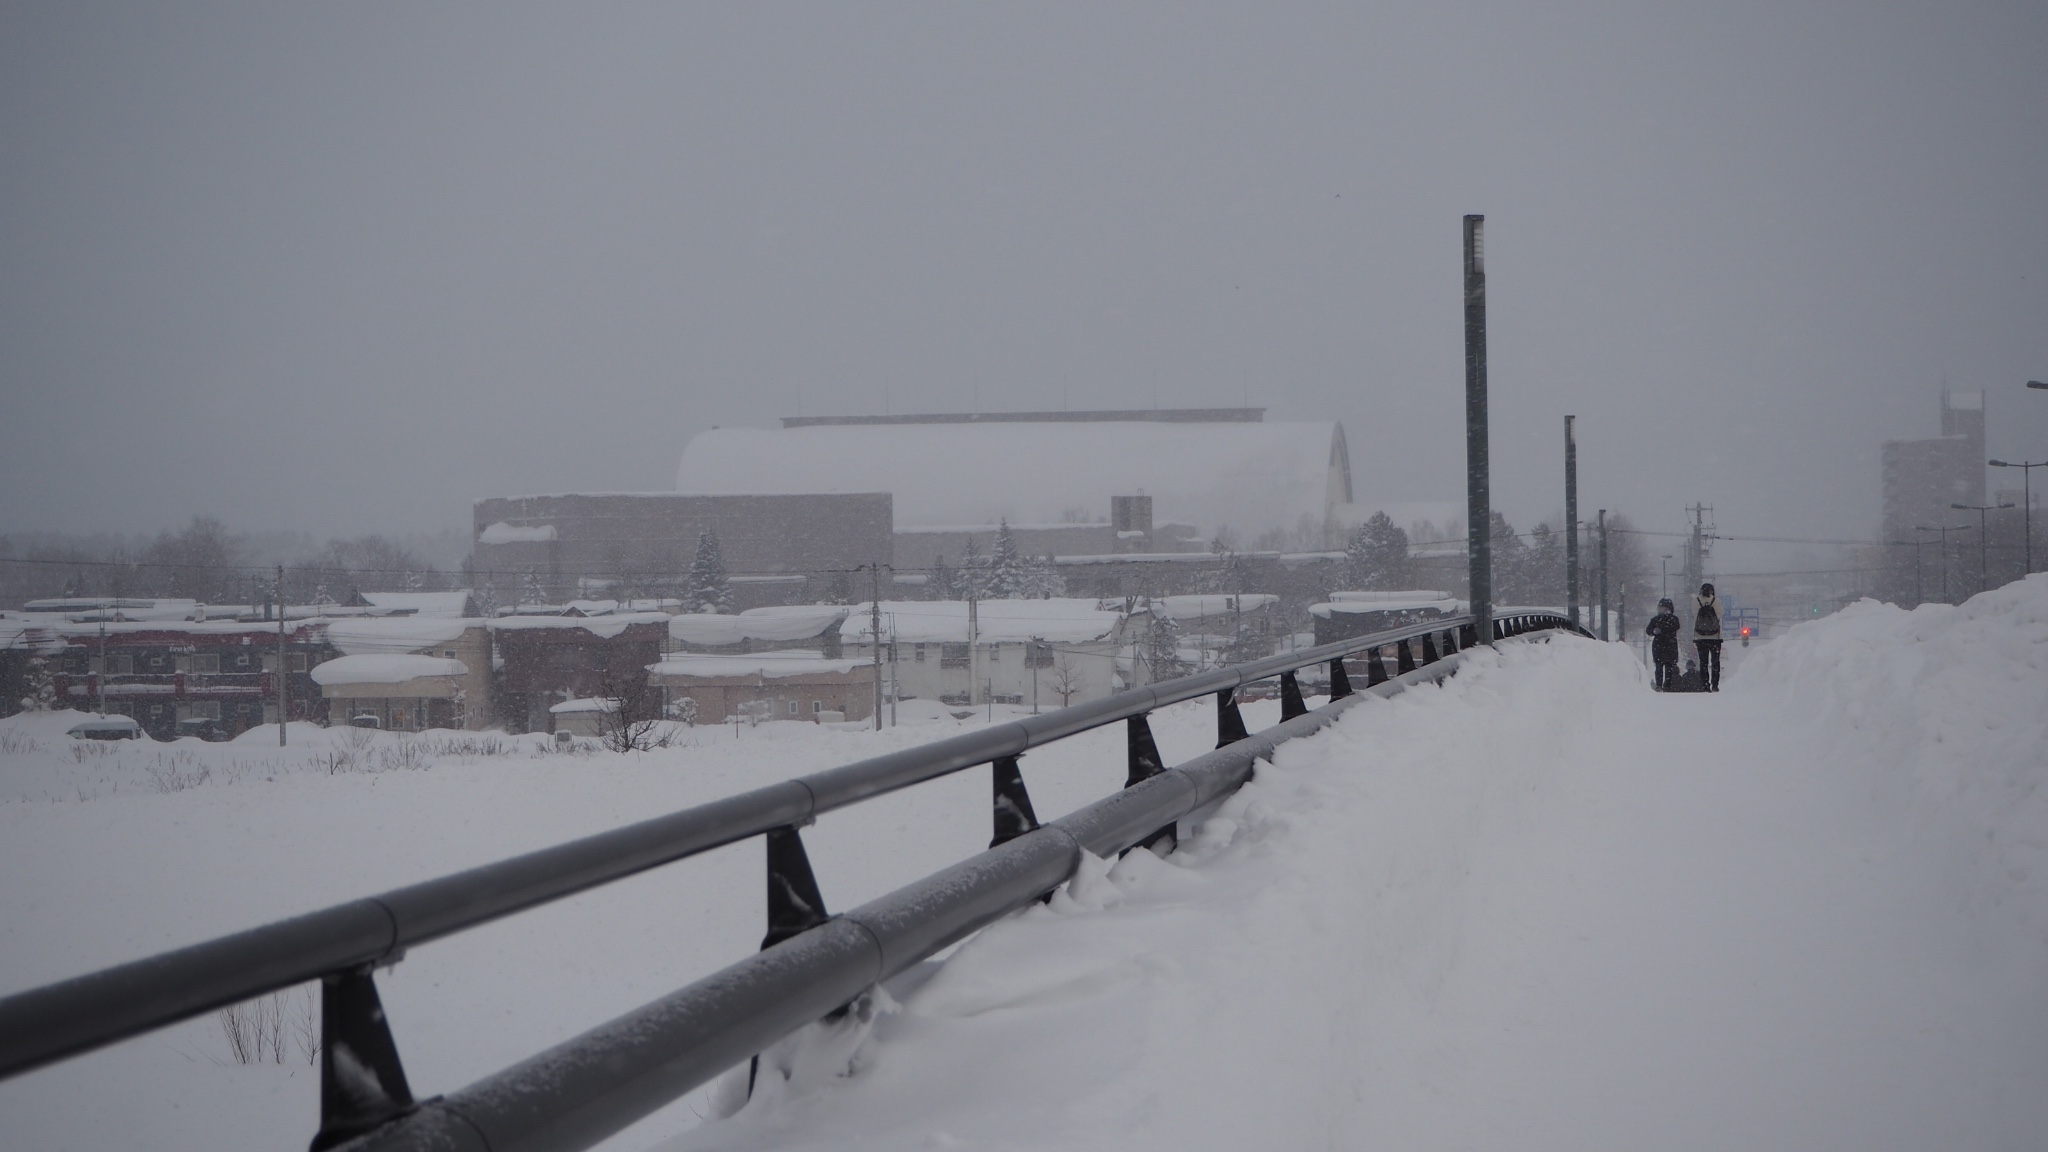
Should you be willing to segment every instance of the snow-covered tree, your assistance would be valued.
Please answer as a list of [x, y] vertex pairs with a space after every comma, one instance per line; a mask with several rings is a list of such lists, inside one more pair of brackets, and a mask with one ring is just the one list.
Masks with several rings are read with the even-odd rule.
[[1005, 517], [999, 523], [989, 562], [987, 595], [994, 599], [1022, 599], [1028, 596], [1029, 574], [1026, 561], [1019, 549], [1012, 531]]
[[522, 584], [521, 597], [519, 602], [522, 606], [539, 605], [547, 602], [546, 593], [536, 570], [529, 569], [525, 575]]
[[1407, 588], [1411, 582], [1408, 536], [1403, 529], [1395, 525], [1385, 511], [1379, 511], [1353, 531], [1346, 549], [1346, 581], [1354, 590]]
[[1179, 654], [1181, 635], [1178, 625], [1166, 614], [1155, 606], [1147, 636], [1147, 660], [1152, 680], [1156, 682], [1187, 675], [1190, 670]]
[[32, 654], [26, 662], [24, 669], [23, 684], [25, 693], [20, 703], [23, 710], [40, 712], [53, 710], [57, 702], [54, 680], [46, 657], [38, 652]]
[[494, 582], [486, 580], [473, 596], [473, 602], [478, 615], [486, 619], [492, 619], [498, 615], [499, 601]]
[[718, 539], [714, 531], [707, 529], [700, 534], [688, 579], [685, 599], [687, 608], [693, 611], [731, 612], [732, 600], [727, 573]]

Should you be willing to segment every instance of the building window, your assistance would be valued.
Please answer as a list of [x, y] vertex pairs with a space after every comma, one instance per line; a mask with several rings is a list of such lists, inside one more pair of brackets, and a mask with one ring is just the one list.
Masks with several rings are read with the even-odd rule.
[[914, 662], [921, 663], [926, 662], [926, 644], [919, 643], [914, 645]]
[[290, 667], [293, 672], [306, 672], [308, 668], [308, 656], [303, 653], [293, 653], [290, 657]]
[[947, 643], [941, 645], [940, 662], [942, 668], [964, 668], [969, 666], [969, 646], [963, 643], [959, 644]]
[[218, 653], [195, 653], [177, 658], [177, 671], [195, 674], [215, 674], [219, 673], [220, 659]]
[[988, 659], [991, 664], [999, 662], [1002, 645], [999, 643], [991, 643], [987, 645], [988, 653]]
[[160, 673], [166, 670], [167, 664], [167, 659], [164, 653], [150, 653], [147, 658], [147, 667], [151, 673]]
[[250, 664], [250, 653], [246, 650], [236, 653], [234, 660], [234, 665], [237, 670], [245, 670], [249, 668]]
[[455, 650], [444, 650], [442, 654], [443, 658], [453, 659], [457, 658], [457, 654]]
[[179, 706], [180, 719], [200, 718], [217, 721], [220, 717], [220, 705], [218, 701], [195, 701]]
[[1052, 667], [1054, 663], [1052, 646], [1044, 643], [1033, 643], [1026, 646], [1026, 663], [1028, 667], [1047, 668]]
[[788, 701], [788, 714], [794, 716], [799, 714], [799, 702], [795, 700]]
[[814, 717], [822, 712], [822, 702], [813, 700], [812, 710]]

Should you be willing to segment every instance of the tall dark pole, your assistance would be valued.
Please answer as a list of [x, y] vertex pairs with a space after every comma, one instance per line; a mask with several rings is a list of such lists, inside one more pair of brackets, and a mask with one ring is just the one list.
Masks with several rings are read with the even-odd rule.
[[276, 596], [278, 607], [278, 649], [277, 692], [279, 707], [279, 744], [281, 748], [287, 745], [288, 699], [287, 685], [289, 670], [284, 596], [281, 564], [276, 568]]
[[1579, 552], [1577, 506], [1575, 421], [1574, 415], [1565, 415], [1565, 485], [1566, 553], [1568, 614], [1574, 623], [1579, 622]]
[[1488, 437], [1485, 275], [1483, 260], [1483, 215], [1464, 216], [1464, 299], [1468, 507], [1468, 569], [1470, 608], [1475, 624], [1475, 634], [1481, 644], [1492, 642], [1490, 542], [1490, 497]]
[[1606, 509], [1600, 509], [1598, 515], [1599, 522], [1598, 527], [1599, 533], [1597, 545], [1598, 553], [1599, 584], [1598, 588], [1600, 609], [1599, 614], [1601, 640], [1606, 641], [1611, 639], [1608, 612], [1608, 563], [1607, 532], [1605, 516]]

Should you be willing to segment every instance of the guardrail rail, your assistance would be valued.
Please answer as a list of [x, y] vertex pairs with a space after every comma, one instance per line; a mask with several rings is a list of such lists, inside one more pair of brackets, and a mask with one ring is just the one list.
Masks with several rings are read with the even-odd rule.
[[[294, 985], [321, 981], [321, 1117], [311, 1149], [559, 1152], [587, 1148], [988, 924], [1037, 900], [1072, 877], [1084, 851], [1098, 856], [1173, 842], [1178, 821], [1233, 792], [1281, 742], [1321, 729], [1359, 701], [1447, 677], [1477, 635], [1470, 616], [1397, 629], [1131, 689], [1117, 695], [848, 764], [569, 842], [45, 986], [0, 1000], [0, 1079]], [[756, 835], [766, 840], [768, 929], [760, 952], [447, 1096], [414, 1100], [372, 977], [412, 947]], [[983, 764], [992, 766], [992, 837], [989, 850], [841, 915], [827, 915], [798, 830], [823, 813]], [[1119, 721], [1127, 726], [1128, 776], [1124, 789], [1051, 823], [1038, 822], [1018, 763], [1024, 751]], [[1177, 767], [1164, 766], [1147, 722], [1152, 709], [1210, 694], [1217, 702], [1218, 747]], [[1247, 731], [1235, 697], [1243, 685], [1278, 677], [1283, 721], [1255, 735]], [[1492, 620], [1492, 640], [1554, 630], [1588, 635], [1561, 614], [1524, 612]], [[1297, 681], [1298, 670], [1328, 663], [1330, 703], [1309, 711]], [[1345, 660], [1363, 657], [1366, 686], [1354, 693]]]

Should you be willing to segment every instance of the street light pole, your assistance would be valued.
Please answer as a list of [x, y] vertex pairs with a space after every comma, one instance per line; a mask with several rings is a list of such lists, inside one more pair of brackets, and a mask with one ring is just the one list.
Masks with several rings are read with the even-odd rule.
[[2048, 466], [2048, 461], [2040, 462], [2008, 462], [1991, 458], [1987, 463], [1991, 466], [2006, 468], [2020, 468], [2023, 472], [2023, 517], [2025, 540], [2025, 572], [2030, 575], [2032, 571], [2031, 548], [2031, 524], [2032, 510], [2030, 482], [2032, 468], [2037, 467]]
[[1952, 603], [1948, 579], [1949, 563], [1946, 548], [1946, 532], [1951, 531], [1962, 531], [1967, 529], [1967, 525], [1953, 527], [1945, 526], [1916, 526], [1915, 531], [1936, 531], [1939, 535], [1939, 543], [1942, 562], [1942, 590], [1944, 603]]
[[1950, 508], [1960, 510], [1977, 510], [1980, 515], [1980, 593], [1988, 587], [1988, 539], [1987, 526], [1988, 511], [2010, 508], [2015, 506], [2009, 503], [1992, 505], [1974, 505], [1958, 503], [1952, 503]]

